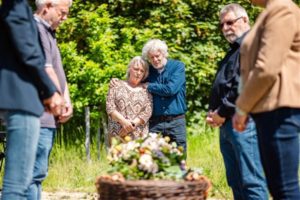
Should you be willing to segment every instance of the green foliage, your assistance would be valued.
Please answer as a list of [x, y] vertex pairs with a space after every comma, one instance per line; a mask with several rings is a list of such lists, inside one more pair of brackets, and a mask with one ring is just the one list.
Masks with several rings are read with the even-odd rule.
[[201, 112], [207, 108], [209, 93], [218, 62], [224, 55], [228, 46], [218, 29], [219, 13], [220, 8], [226, 4], [233, 2], [239, 3], [245, 7], [253, 23], [261, 9], [253, 6], [248, 2], [243, 0], [232, 1], [224, 0], [213, 0], [209, 1], [199, 0], [97, 0], [88, 0], [82, 1], [74, 0], [69, 18], [58, 31], [58, 37], [64, 65], [66, 70], [72, 98], [76, 114], [66, 127], [72, 131], [84, 126], [84, 107], [90, 106], [92, 115], [92, 134], [96, 134], [97, 127], [104, 128], [98, 121], [102, 119], [106, 119], [105, 102], [109, 82], [112, 77], [124, 79], [127, 65], [131, 58], [141, 54], [141, 50], [145, 42], [152, 38], [158, 38], [166, 41], [169, 47], [170, 57], [181, 60], [186, 64], [187, 90], [187, 98], [188, 110], [187, 117], [189, 126], [202, 123], [203, 119], [198, 117]]

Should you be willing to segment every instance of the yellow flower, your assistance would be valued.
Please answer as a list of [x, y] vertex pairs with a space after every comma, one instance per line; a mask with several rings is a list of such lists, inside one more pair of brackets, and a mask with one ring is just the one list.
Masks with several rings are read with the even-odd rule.
[[170, 141], [170, 137], [169, 136], [165, 136], [164, 139], [168, 144]]
[[124, 140], [127, 142], [129, 142], [133, 139], [131, 137], [127, 135], [128, 136], [125, 136]]

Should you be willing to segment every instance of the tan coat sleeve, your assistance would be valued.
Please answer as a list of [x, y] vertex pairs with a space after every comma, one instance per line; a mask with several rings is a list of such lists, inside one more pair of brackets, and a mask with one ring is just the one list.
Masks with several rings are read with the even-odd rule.
[[[268, 94], [268, 92], [277, 79], [280, 78], [280, 73], [283, 66], [284, 68], [284, 61], [286, 56], [290, 50], [291, 44], [292, 43], [297, 26], [296, 20], [288, 6], [277, 6], [270, 9], [261, 24], [259, 28], [262, 32], [257, 49], [257, 57], [253, 67], [249, 65], [250, 71], [243, 83], [243, 87], [241, 93], [236, 102], [237, 107], [246, 112], [250, 112], [256, 104], [260, 101], [263, 96]], [[244, 59], [248, 59], [246, 55]]]

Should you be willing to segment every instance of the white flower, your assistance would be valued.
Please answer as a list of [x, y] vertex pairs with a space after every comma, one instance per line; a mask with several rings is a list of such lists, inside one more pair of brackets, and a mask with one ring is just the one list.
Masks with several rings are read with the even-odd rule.
[[137, 151], [137, 150], [140, 145], [140, 144], [134, 141], [130, 141], [130, 142], [122, 144], [121, 143], [122, 149], [122, 150], [119, 156], [124, 159], [126, 160], [129, 159], [131, 151], [132, 152]]
[[158, 171], [158, 167], [156, 163], [154, 163], [151, 155], [147, 154], [143, 154], [139, 159], [139, 164], [140, 162], [139, 168], [149, 173], [156, 173]]

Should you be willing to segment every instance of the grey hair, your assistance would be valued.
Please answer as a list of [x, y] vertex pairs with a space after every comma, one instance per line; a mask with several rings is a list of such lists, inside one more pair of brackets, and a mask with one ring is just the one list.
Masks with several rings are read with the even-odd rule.
[[35, 5], [36, 3], [37, 8], [40, 8], [44, 6], [45, 4], [50, 3], [56, 5], [63, 1], [66, 2], [68, 1], [69, 5], [69, 8], [72, 4], [72, 0], [35, 0]]
[[249, 18], [247, 13], [245, 9], [240, 5], [236, 3], [230, 3], [232, 4], [225, 5], [221, 10], [219, 15], [220, 19], [221, 19], [223, 15], [229, 13], [229, 12], [233, 12], [234, 13], [236, 17], [245, 17], [249, 23]]
[[129, 72], [131, 67], [137, 65], [141, 65], [145, 71], [144, 75], [142, 79], [142, 81], [146, 79], [148, 77], [149, 71], [149, 66], [147, 62], [140, 56], [134, 56], [136, 57], [132, 58], [128, 65], [127, 70], [127, 74], [126, 72], [127, 78], [128, 80], [130, 76], [130, 73]]
[[169, 57], [168, 56], [168, 48], [166, 42], [163, 41], [158, 39], [151, 39], [145, 44], [142, 50], [142, 56], [145, 60], [149, 60], [148, 58], [148, 54], [153, 51], [158, 51], [162, 53], [165, 58]]

